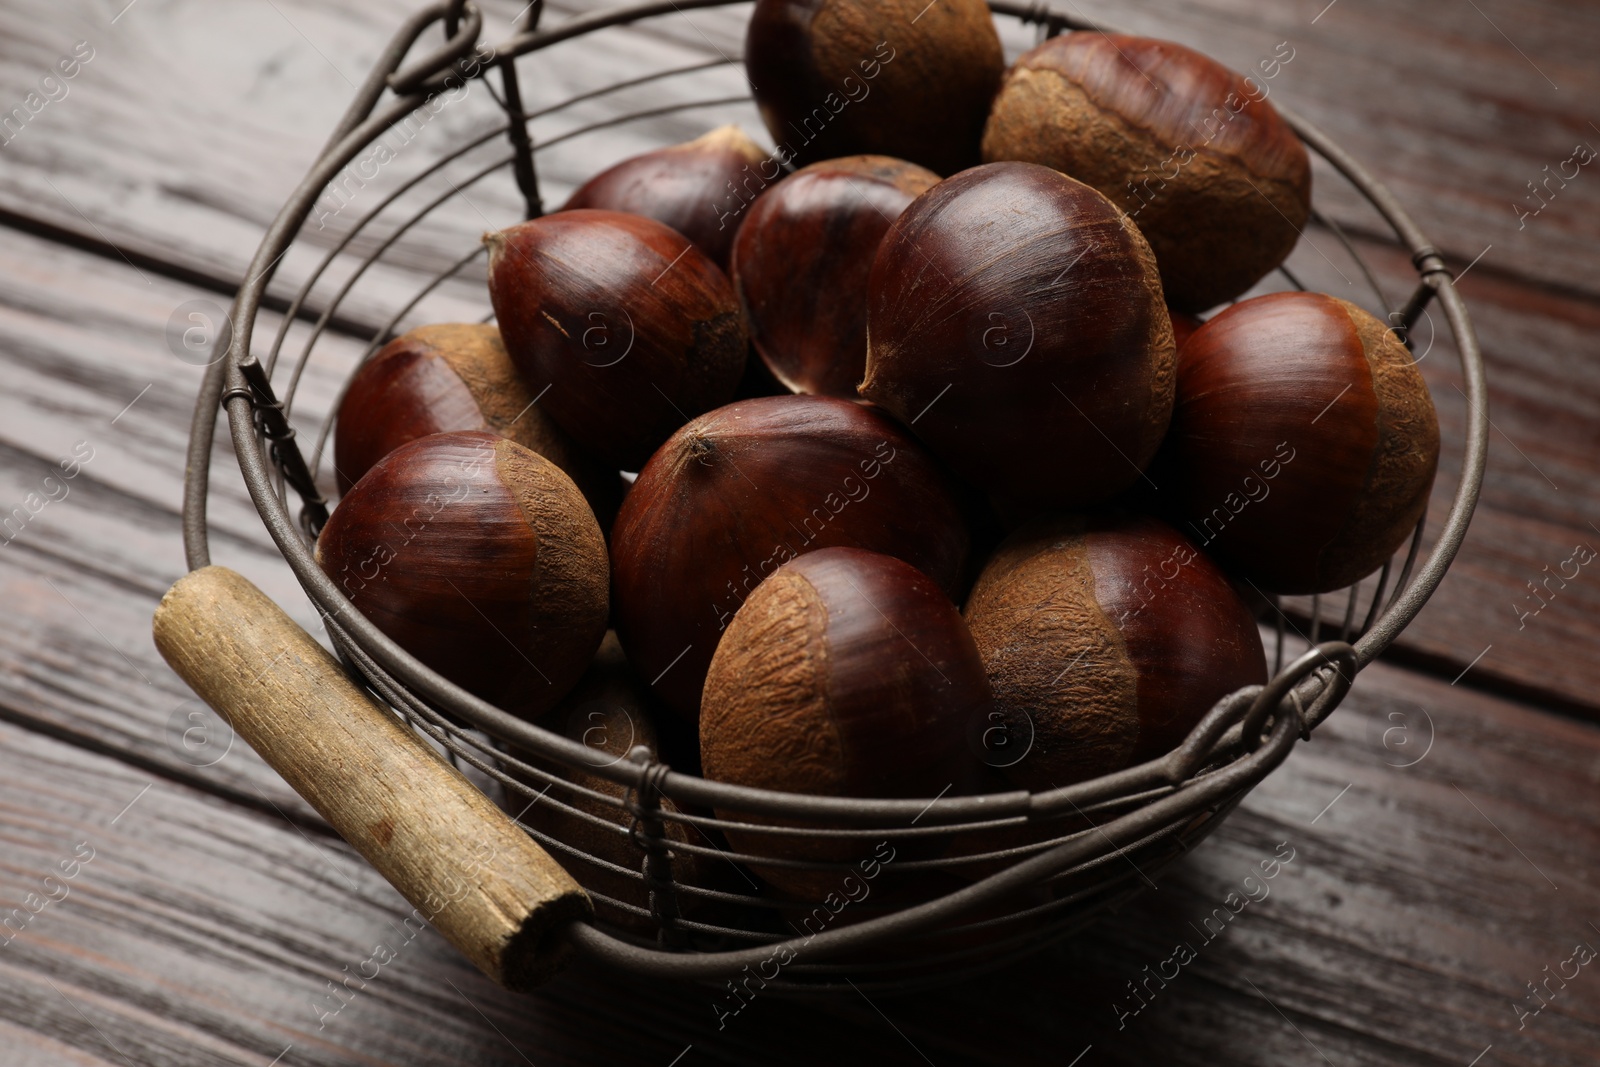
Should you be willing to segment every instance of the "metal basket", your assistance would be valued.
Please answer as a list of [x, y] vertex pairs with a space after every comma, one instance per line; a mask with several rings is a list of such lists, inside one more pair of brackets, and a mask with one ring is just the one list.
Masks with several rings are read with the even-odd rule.
[[[1349, 589], [1337, 640], [1318, 643], [1322, 604], [1312, 600], [1309, 649], [1285, 665], [1285, 615], [1278, 610], [1274, 675], [1268, 685], [1239, 691], [1220, 701], [1177, 751], [1149, 763], [1049, 792], [875, 800], [788, 795], [704, 780], [638, 756], [597, 768], [586, 747], [491, 707], [422, 665], [363, 618], [313, 560], [311, 545], [328, 514], [316, 474], [330, 425], [322, 423], [310, 463], [297, 443], [290, 409], [309, 363], [335, 333], [363, 338], [369, 357], [438, 291], [488, 304], [482, 284], [460, 281], [482, 254], [477, 232], [519, 220], [479, 218], [453, 232], [465, 254], [403, 301], [387, 290], [366, 301], [389, 313], [385, 322], [367, 322], [352, 296], [389, 261], [405, 261], [407, 238], [483, 177], [510, 177], [530, 218], [542, 212], [538, 164], [551, 146], [636, 120], [737, 107], [746, 93], [660, 104], [671, 83], [736, 60], [646, 72], [525, 114], [521, 84], [538, 82], [544, 49], [596, 47], [613, 27], [740, 0], [670, 0], [597, 12], [542, 30], [536, 1], [488, 62], [471, 63], [483, 22], [472, 5], [455, 0], [419, 11], [389, 43], [316, 162], [271, 225], [255, 257], [198, 398], [189, 450], [183, 526], [189, 567], [208, 565], [207, 488], [217, 410], [225, 407], [245, 484], [271, 535], [317, 610], [340, 654], [386, 704], [483, 781], [499, 782], [513, 812], [531, 802], [552, 806], [606, 834], [631, 835], [644, 857], [638, 869], [624, 868], [530, 829], [556, 860], [581, 876], [585, 866], [640, 886], [635, 902], [595, 896], [626, 923], [575, 923], [567, 934], [579, 953], [655, 976], [714, 981], [757, 975], [761, 988], [807, 993], [852, 984], [867, 990], [946, 980], [1032, 952], [1144, 889], [1162, 868], [1200, 840], [1340, 702], [1360, 670], [1392, 642], [1434, 592], [1462, 541], [1478, 494], [1486, 450], [1487, 412], [1481, 356], [1466, 311], [1440, 256], [1387, 191], [1315, 127], [1280, 107], [1303, 141], [1375, 209], [1413, 260], [1420, 281], [1403, 306], [1393, 310], [1339, 225], [1315, 212], [1312, 219], [1352, 256], [1403, 337], [1437, 298], [1457, 342], [1469, 413], [1456, 498], [1428, 557], [1420, 561], [1421, 523], [1396, 571], [1385, 565], [1371, 590]], [[285, 254], [316, 245], [306, 223], [349, 165], [424, 104], [466, 84], [460, 77], [484, 79], [502, 117], [354, 216], [291, 298], [268, 297], [269, 284]], [[856, 899], [845, 880], [860, 867], [784, 856], [789, 839], [884, 842], [897, 872], [978, 872], [931, 901]], [[742, 882], [737, 890], [683, 884], [674, 878], [674, 854], [748, 866], [787, 866], [838, 875], [846, 905], [800, 909]], [[601, 118], [540, 142], [529, 127], [587, 103], [621, 99], [629, 93], [650, 94], [650, 106]], [[768, 856], [729, 852], [720, 832], [734, 825], [712, 809], [782, 820]], [[993, 0], [993, 12], [1051, 34], [1101, 28], [1039, 5]], [[620, 798], [574, 786], [547, 766], [578, 768], [624, 787]], [[505, 150], [459, 183], [444, 173], [451, 162], [500, 145]], [[407, 67], [401, 61], [437, 22], [446, 43]], [[262, 308], [284, 311], [283, 325], [268, 345], [255, 336]], [[958, 833], [982, 844], [956, 856], [937, 847]], [[291, 327], [309, 331], [297, 356], [283, 356]], [[616, 809], [615, 822], [587, 813], [603, 803]], [[1044, 828], [1018, 844], [1017, 827]], [[541, 764], [508, 755], [512, 745]], [[688, 830], [668, 842], [671, 822]], [[290, 489], [301, 504], [291, 516]]]

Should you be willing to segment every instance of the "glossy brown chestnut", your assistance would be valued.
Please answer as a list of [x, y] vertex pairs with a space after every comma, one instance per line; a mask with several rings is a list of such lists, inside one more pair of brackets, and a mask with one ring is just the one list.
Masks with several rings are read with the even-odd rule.
[[1265, 593], [1320, 593], [1342, 588], [1373, 571], [1409, 538], [1425, 511], [1438, 462], [1439, 427], [1429, 392], [1407, 349], [1382, 322], [1353, 304], [1324, 294], [1289, 292], [1258, 297], [1227, 308], [1195, 333], [1180, 355], [1177, 404], [1167, 450], [1187, 534]]
[[943, 461], [974, 486], [1019, 501], [1068, 508], [1103, 500], [1139, 479], [1167, 429], [1173, 397], [1174, 343], [1154, 260], [1140, 233], [1102, 194], [1049, 168], [1027, 163], [997, 163], [974, 168], [933, 186], [895, 221], [879, 248], [869, 282], [867, 377], [860, 391], [910, 426]]
[[793, 391], [854, 399], [866, 365], [866, 287], [874, 256], [891, 222], [920, 195], [939, 181], [938, 175], [921, 166], [882, 156], [853, 156], [811, 164], [762, 194], [747, 212], [733, 249], [733, 278], [748, 319], [753, 342], [776, 377]]
[[695, 140], [633, 156], [596, 175], [576, 190], [562, 210], [595, 209], [629, 212], [650, 217], [682, 233], [726, 271], [746, 187], [760, 188], [782, 173], [774, 162], [763, 168], [769, 156], [737, 126], [729, 125], [711, 131]]
[[958, 597], [969, 537], [951, 482], [921, 447], [890, 419], [849, 401], [816, 396], [784, 396], [738, 402], [704, 415], [679, 430], [641, 472], [613, 528], [613, 579], [617, 630], [631, 660], [666, 703], [691, 720], [697, 715], [705, 674], [722, 631], [754, 588], [786, 561], [823, 547], [846, 546], [881, 551], [901, 558], [929, 574], [952, 599]]
[[604, 635], [608, 604], [605, 542], [590, 508], [571, 479], [546, 458], [496, 434], [474, 431], [432, 435], [407, 443], [381, 459], [341, 500], [316, 543], [316, 561], [364, 615], [411, 654], [455, 683], [506, 710], [530, 716], [553, 706], [581, 676]]
[[691, 417], [731, 400], [743, 372], [749, 343], [737, 299], [727, 276], [682, 234], [652, 219], [620, 212], [573, 209], [546, 216], [484, 237], [490, 251], [489, 289], [499, 326], [512, 361], [546, 410], [578, 442], [601, 459], [627, 470], [638, 470], [664, 439]]
[[541, 410], [512, 365], [495, 326], [488, 324], [440, 324], [417, 327], [386, 345], [354, 373], [340, 403], [334, 435], [335, 472], [340, 494], [346, 493], [380, 458], [413, 439], [441, 432], [484, 430], [505, 436], [551, 460], [575, 481], [588, 499], [604, 529], [609, 526], [622, 497], [623, 484], [617, 471], [587, 454]]
[[1198, 52], [1166, 41], [1114, 34], [1076, 33], [1053, 37], [1019, 58], [1007, 74], [984, 133], [984, 160], [1022, 160], [1051, 166], [1097, 188], [1134, 219], [1155, 252], [1168, 300], [1179, 309], [1198, 312], [1240, 295], [1286, 259], [1309, 215], [1311, 188], [1309, 157], [1298, 137], [1267, 100], [1266, 83], [1238, 75]]
[[1151, 518], [1054, 519], [1023, 528], [1005, 542], [980, 575], [964, 611], [993, 688], [998, 722], [1014, 747], [1001, 759], [989, 759], [1016, 786], [1038, 791], [1085, 780], [1160, 756], [1178, 745], [1218, 699], [1243, 686], [1266, 682], [1266, 666], [1258, 628], [1220, 569], [1177, 531]]
[[777, 146], [777, 159], [802, 165], [839, 156], [874, 153], [910, 160], [946, 176], [977, 162], [985, 120], [1005, 65], [995, 25], [984, 0], [944, 0], [930, 5], [924, 0], [757, 0], [745, 38], [745, 66], [761, 115]]
[[[645, 685], [630, 668], [614, 634], [608, 633], [583, 677], [558, 705], [538, 719], [536, 724], [585, 745], [587, 768], [574, 767], [513, 748], [511, 754], [567, 782], [622, 802], [628, 789], [597, 773], [599, 768], [621, 763], [635, 747], [643, 746], [655, 759], [660, 757], [655, 715], [658, 710]], [[518, 790], [507, 790], [505, 809], [526, 825], [596, 859], [636, 872], [642, 871], [645, 854], [628, 833], [634, 818], [624, 807], [554, 785], [537, 801]], [[589, 891], [648, 912], [649, 896], [644, 882], [563, 853], [563, 866]], [[687, 851], [672, 852], [672, 878], [679, 884], [716, 888], [732, 868]], [[641, 933], [654, 933], [655, 922], [624, 907], [596, 899], [597, 917]], [[668, 842], [706, 844], [706, 839], [683, 823], [664, 818], [661, 831]], [[533, 794], [542, 794], [548, 781], [521, 771]], [[673, 815], [680, 810], [671, 798], [661, 797], [662, 810]], [[679, 897], [680, 906], [691, 910], [700, 898], [685, 894]]]
[[[847, 547], [810, 552], [783, 565], [753, 592], [731, 622], [709, 667], [700, 723], [701, 757], [706, 778], [740, 785], [821, 796], [924, 797], [964, 791], [979, 769], [966, 744], [971, 724], [987, 715], [991, 698], [981, 659], [964, 622], [939, 585], [911, 565], [885, 555]], [[873, 842], [797, 841], [728, 830], [733, 849], [768, 855], [778, 843], [789, 857], [852, 861], [871, 853]], [[756, 866], [757, 873], [779, 888], [807, 895], [829, 891], [838, 874]]]

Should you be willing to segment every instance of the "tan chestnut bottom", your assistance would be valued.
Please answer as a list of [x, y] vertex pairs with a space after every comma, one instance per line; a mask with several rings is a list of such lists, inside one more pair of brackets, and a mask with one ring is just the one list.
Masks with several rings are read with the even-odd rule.
[[1318, 569], [1337, 588], [1351, 583], [1379, 567], [1410, 535], [1426, 509], [1437, 466], [1439, 435], [1436, 410], [1410, 351], [1386, 325], [1360, 307], [1335, 297], [1358, 332], [1372, 377], [1372, 387], [1377, 400], [1377, 443], [1362, 493], [1340, 533], [1324, 547]]
[[1014, 783], [1037, 791], [1091, 778], [1130, 763], [1139, 741], [1137, 674], [1119, 630], [1094, 597], [1095, 581], [1080, 538], [1071, 538], [1034, 556], [1029, 548], [1002, 549], [985, 569], [968, 601], [965, 615], [981, 654], [996, 697], [996, 709], [1010, 721], [1031, 723], [1031, 749], [1026, 757], [1001, 772]]
[[[995, 102], [983, 140], [984, 161], [1018, 160], [1046, 165], [1097, 188], [1129, 215], [1155, 251], [1167, 300], [1178, 309], [1197, 313], [1240, 295], [1288, 258], [1309, 215], [1309, 200], [1287, 182], [1253, 174], [1237, 158], [1206, 149], [1180, 145], [1180, 152], [1096, 104], [1081, 87], [1055, 71], [1014, 69]], [[1164, 178], [1180, 163], [1176, 177]]]
[[1177, 532], [1154, 519], [1056, 520], [1023, 528], [1005, 542], [979, 577], [964, 612], [994, 691], [995, 709], [1021, 741], [1032, 740], [1026, 755], [999, 770], [1014, 785], [1036, 791], [1067, 785], [1158, 757], [1176, 747], [1218, 699], [1241, 687], [1266, 681], [1265, 658], [1255, 621], [1220, 570]]
[[[927, 797], [964, 792], [979, 767], [964, 745], [968, 720], [987, 711], [990, 695], [976, 647], [955, 608], [929, 577], [897, 559], [857, 549], [831, 548], [797, 557], [764, 581], [734, 617], [711, 663], [701, 711], [701, 752], [706, 778], [729, 783], [825, 797]], [[870, 858], [878, 844], [869, 835], [817, 837], [728, 828], [725, 832], [735, 850], [766, 858], [848, 865]], [[839, 891], [846, 868], [803, 869], [752, 860], [749, 865], [778, 890], [813, 901]], [[754, 817], [719, 808], [718, 816], [758, 825], [795, 825], [782, 819]], [[893, 843], [900, 853], [928, 854], [931, 844]]]

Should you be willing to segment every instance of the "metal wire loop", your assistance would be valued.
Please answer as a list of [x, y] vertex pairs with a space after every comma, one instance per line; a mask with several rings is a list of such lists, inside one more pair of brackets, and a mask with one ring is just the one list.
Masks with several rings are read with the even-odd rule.
[[681, 912], [670, 852], [665, 839], [665, 828], [661, 816], [661, 784], [668, 772], [667, 765], [655, 761], [647, 747], [638, 745], [628, 753], [628, 761], [639, 767], [638, 784], [627, 792], [624, 804], [632, 816], [628, 836], [643, 853], [643, 872], [651, 916], [657, 922], [659, 943], [668, 948], [680, 948], [687, 944], [685, 932], [680, 928]]
[[1308, 678], [1317, 678], [1318, 700], [1330, 685], [1324, 670], [1331, 667], [1335, 685], [1342, 683], [1341, 698], [1353, 679], [1357, 662], [1356, 649], [1345, 642], [1337, 641], [1313, 646], [1278, 673], [1256, 697], [1242, 723], [1242, 740], [1252, 748], [1264, 741], [1267, 718], [1291, 717], [1298, 731], [1304, 738], [1310, 735], [1305, 710], [1297, 707], [1292, 714], [1282, 706], [1286, 698], [1298, 697], [1302, 681]]
[[390, 75], [387, 80], [389, 88], [399, 97], [423, 90], [437, 91], [445, 85], [429, 86], [429, 80], [455, 65], [477, 48], [482, 28], [482, 12], [467, 0], [451, 0], [437, 15], [446, 23], [447, 43], [410, 66]]

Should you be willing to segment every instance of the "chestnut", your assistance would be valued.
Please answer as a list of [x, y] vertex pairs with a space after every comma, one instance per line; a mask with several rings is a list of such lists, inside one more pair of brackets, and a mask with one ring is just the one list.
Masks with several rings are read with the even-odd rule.
[[1219, 313], [1194, 334], [1179, 356], [1177, 404], [1166, 453], [1187, 532], [1219, 560], [1266, 593], [1309, 594], [1343, 588], [1376, 569], [1409, 538], [1426, 509], [1438, 462], [1439, 426], [1428, 389], [1408, 350], [1384, 323], [1350, 302], [1318, 293], [1284, 292], [1246, 300]]
[[490, 324], [437, 324], [418, 327], [388, 343], [354, 373], [340, 402], [334, 435], [335, 476], [342, 496], [382, 457], [410, 440], [436, 433], [480, 429], [505, 436], [551, 460], [574, 480], [590, 503], [603, 528], [609, 526], [624, 492], [618, 472], [588, 455], [540, 409], [510, 361], [496, 327]]
[[853, 156], [811, 164], [762, 194], [753, 204], [740, 227], [733, 251], [733, 279], [746, 313], [753, 341], [772, 373], [792, 391], [856, 399], [866, 360], [866, 286], [874, 255], [891, 222], [918, 196], [937, 183], [940, 177], [924, 167], [883, 156]]
[[1139, 230], [1098, 191], [1044, 166], [1013, 162], [982, 165], [945, 180], [922, 195], [891, 225], [878, 250], [869, 280], [867, 376], [860, 393], [899, 417], [962, 478], [1003, 498], [1060, 509], [1105, 500], [1139, 479], [1166, 432], [1172, 404], [1175, 355], [1172, 330], [1154, 260]]
[[1266, 682], [1266, 663], [1257, 624], [1220, 569], [1177, 531], [1155, 519], [1104, 517], [1047, 519], [1020, 529], [1004, 543], [980, 575], [963, 612], [992, 685], [997, 719], [1019, 743], [1032, 739], [1024, 757], [990, 761], [1017, 787], [1040, 791], [1085, 780], [1163, 755], [1178, 745], [1219, 699], [1241, 687]]
[[569, 198], [562, 210], [595, 209], [629, 212], [650, 217], [684, 234], [723, 270], [728, 268], [730, 251], [738, 227], [737, 207], [743, 205], [743, 193], [752, 182], [758, 189], [780, 172], [774, 164], [769, 178], [761, 168], [768, 155], [737, 126], [728, 124], [691, 141], [651, 151], [626, 159], [585, 182]]
[[1132, 218], [1154, 249], [1168, 300], [1181, 310], [1198, 312], [1239, 296], [1286, 259], [1310, 215], [1311, 173], [1307, 149], [1266, 98], [1265, 86], [1179, 44], [1142, 37], [1084, 32], [1053, 37], [1020, 57], [1006, 74], [982, 138], [984, 161], [1019, 160], [1049, 165], [1100, 190]]
[[606, 545], [590, 508], [572, 480], [549, 460], [506, 438], [481, 430], [419, 437], [383, 457], [345, 495], [321, 533], [315, 551], [320, 566], [369, 620], [423, 663], [474, 694], [512, 713], [534, 715], [554, 705], [582, 675], [605, 632], [608, 604]]
[[997, 31], [985, 0], [757, 0], [746, 32], [745, 67], [761, 116], [777, 145], [777, 159], [802, 165], [833, 157], [875, 152], [908, 160], [947, 175], [976, 163], [987, 113], [1005, 66]]
[[[536, 720], [536, 724], [587, 746], [586, 760], [592, 769], [619, 763], [640, 745], [657, 757], [660, 747], [653, 703], [647, 687], [630, 668], [614, 633], [608, 632], [587, 671], [562, 701]], [[530, 797], [518, 790], [506, 790], [505, 810], [529, 827], [605, 863], [636, 871], [642, 870], [646, 854], [630, 834], [634, 817], [624, 808], [576, 790], [553, 786], [545, 793], [546, 781], [512, 770], [538, 796]], [[649, 894], [644, 883], [583, 859], [566, 862], [562, 864], [584, 888], [637, 909], [650, 910]], [[556, 762], [513, 747], [509, 754], [580, 788], [623, 802], [628, 788], [583, 767]], [[687, 850], [672, 852], [672, 875], [676, 883], [710, 888], [721, 884], [732, 871], [728, 864]], [[597, 917], [640, 933], [654, 934], [655, 922], [626, 907], [596, 901]], [[682, 822], [664, 819], [661, 832], [668, 843], [712, 844], [699, 831]], [[681, 911], [693, 911], [701, 901], [686, 893], [677, 898]], [[680, 809], [671, 798], [661, 797], [662, 811], [676, 814]]]
[[[817, 550], [785, 563], [757, 587], [731, 621], [707, 672], [700, 726], [701, 760], [708, 779], [783, 792], [856, 797], [933, 797], [947, 791], [964, 792], [980, 767], [966, 747], [970, 724], [985, 717], [992, 697], [978, 650], [960, 615], [937, 583], [907, 563], [879, 553], [840, 547]], [[872, 853], [873, 841], [809, 841], [728, 829], [729, 844], [736, 850], [847, 863]], [[756, 872], [775, 887], [804, 895], [825, 892], [840, 879], [838, 873], [755, 866]], [[751, 817], [718, 811], [720, 816], [747, 822]]]
[[1190, 337], [1203, 325], [1203, 321], [1195, 316], [1168, 307], [1173, 329], [1175, 346], [1180, 350]]
[[787, 560], [824, 547], [849, 546], [889, 553], [925, 571], [953, 599], [958, 598], [969, 539], [962, 508], [948, 477], [913, 439], [884, 415], [838, 398], [790, 395], [737, 402], [697, 418], [676, 432], [641, 471], [613, 527], [613, 589], [616, 627], [628, 656], [662, 699], [692, 722], [698, 713], [703, 682], [720, 636], [750, 592]]
[[689, 418], [731, 400], [744, 372], [749, 343], [736, 295], [726, 275], [686, 237], [658, 221], [629, 213], [583, 209], [556, 213], [488, 235], [490, 296], [511, 360], [554, 420], [587, 450], [624, 470], [638, 470], [661, 443]]

